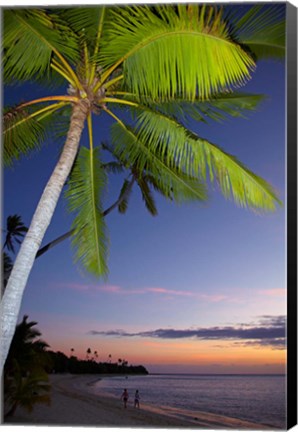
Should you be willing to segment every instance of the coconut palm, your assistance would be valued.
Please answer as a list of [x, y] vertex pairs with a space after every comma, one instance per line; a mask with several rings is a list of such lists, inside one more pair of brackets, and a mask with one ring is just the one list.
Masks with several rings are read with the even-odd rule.
[[[136, 167], [138, 173], [150, 173], [154, 178], [154, 182], [166, 197], [171, 197], [177, 202], [206, 199], [205, 185], [209, 182], [216, 182], [225, 196], [233, 199], [237, 204], [255, 209], [274, 210], [278, 199], [271, 186], [218, 146], [198, 136], [186, 127], [185, 118], [191, 116], [199, 120], [236, 115], [257, 105], [260, 98], [253, 95], [233, 96], [232, 89], [248, 82], [254, 70], [257, 59], [268, 55], [280, 57], [284, 51], [284, 26], [282, 8], [278, 6], [259, 8], [253, 7], [233, 15], [212, 5], [181, 4], [173, 5], [110, 7], [85, 7], [58, 9], [5, 9], [3, 15], [3, 75], [5, 83], [25, 82], [34, 80], [54, 87], [64, 85], [63, 93], [46, 95], [4, 110], [4, 162], [8, 165], [42, 145], [49, 130], [56, 130], [59, 119], [69, 117], [69, 123], [66, 138], [59, 160], [45, 188], [35, 212], [28, 232], [22, 244], [1, 302], [2, 364], [5, 360], [14, 331], [24, 289], [37, 252], [51, 219], [65, 182], [72, 171], [66, 188], [70, 211], [74, 213], [72, 236], [77, 258], [87, 270], [98, 276], [107, 275], [106, 257], [108, 244], [105, 221], [102, 215], [102, 195], [106, 182], [106, 173], [102, 167], [100, 150], [93, 132], [93, 124], [105, 116], [114, 121], [111, 131], [111, 143], [118, 157]], [[88, 131], [88, 146], [79, 147], [84, 126]]]

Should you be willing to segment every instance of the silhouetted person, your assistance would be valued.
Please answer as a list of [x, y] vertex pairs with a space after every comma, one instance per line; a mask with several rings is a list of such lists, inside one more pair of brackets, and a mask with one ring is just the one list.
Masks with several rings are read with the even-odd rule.
[[127, 408], [127, 404], [128, 398], [129, 397], [127, 389], [124, 389], [123, 393], [122, 394], [121, 399], [123, 400], [124, 404], [124, 408]]
[[136, 390], [134, 400], [134, 407], [140, 408], [140, 403], [139, 405], [140, 397], [139, 392], [140, 391]]

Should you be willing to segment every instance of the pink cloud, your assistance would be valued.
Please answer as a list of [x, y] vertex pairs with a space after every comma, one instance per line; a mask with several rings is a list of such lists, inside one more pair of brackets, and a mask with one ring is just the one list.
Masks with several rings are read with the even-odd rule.
[[227, 296], [221, 295], [211, 295], [201, 294], [200, 297], [207, 300], [211, 302], [219, 302], [225, 300], [227, 300]]
[[197, 295], [197, 293], [188, 291], [178, 290], [174, 290], [163, 288], [155, 287], [151, 287], [153, 288], [145, 288], [144, 291], [146, 292], [150, 292], [160, 294], [172, 295], [177, 296], [187, 296], [196, 297]]
[[61, 283], [56, 285], [59, 289], [64, 288], [70, 289], [84, 293], [92, 293], [103, 292], [111, 294], [130, 295], [137, 295], [154, 294], [164, 296], [172, 296], [189, 297], [202, 299], [211, 302], [219, 302], [227, 299], [227, 297], [223, 295], [216, 295], [203, 294], [198, 292], [185, 290], [176, 290], [160, 287], [148, 287], [133, 289], [129, 289], [116, 285], [108, 285], [110, 284], [102, 285], [87, 284], [65, 283]]
[[286, 293], [286, 292], [285, 288], [274, 288], [276, 289], [271, 289], [259, 291], [260, 294], [268, 296], [277, 297], [284, 297]]
[[107, 292], [110, 293], [122, 293], [123, 289], [119, 286], [115, 285], [105, 285], [101, 286], [97, 286], [97, 289], [95, 290]]
[[81, 292], [102, 292], [115, 293], [119, 293], [124, 290], [119, 286], [115, 285], [100, 285], [86, 284], [66, 283], [60, 283], [55, 285], [55, 287], [61, 288], [65, 288], [70, 289]]
[[199, 292], [190, 291], [184, 290], [186, 291], [180, 290], [173, 290], [162, 288], [147, 288], [147, 291], [150, 292], [178, 296], [182, 296], [198, 298], [206, 300], [212, 302], [217, 302], [222, 301], [227, 299], [227, 297], [223, 295], [212, 295], [197, 293]]

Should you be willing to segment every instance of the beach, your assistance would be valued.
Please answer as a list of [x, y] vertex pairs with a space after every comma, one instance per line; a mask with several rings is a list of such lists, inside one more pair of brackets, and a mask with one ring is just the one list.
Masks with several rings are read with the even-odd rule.
[[184, 429], [188, 428], [215, 429], [231, 429], [264, 430], [269, 428], [263, 425], [224, 416], [202, 412], [192, 412], [185, 410], [179, 410], [169, 407], [156, 407], [152, 405], [142, 404], [140, 409], [134, 408], [132, 399], [125, 410], [119, 394], [119, 399], [103, 393], [95, 394], [92, 386], [99, 376], [87, 375], [65, 375], [50, 375], [51, 391], [51, 405], [35, 405], [33, 412], [28, 413], [19, 407], [13, 417], [5, 421], [5, 424], [25, 425], [80, 426], [108, 427], [161, 428], [177, 428]]

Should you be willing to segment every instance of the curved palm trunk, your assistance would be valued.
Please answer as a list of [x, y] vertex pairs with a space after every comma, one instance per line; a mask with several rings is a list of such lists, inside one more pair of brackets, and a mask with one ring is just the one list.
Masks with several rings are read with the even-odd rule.
[[3, 296], [0, 307], [1, 331], [1, 375], [3, 370], [4, 365], [15, 330], [25, 286], [35, 259], [36, 254], [39, 248], [45, 233], [50, 223], [59, 198], [64, 184], [70, 172], [76, 156], [82, 131], [89, 107], [89, 100], [81, 100], [73, 109], [69, 130], [63, 150], [59, 160], [47, 184], [41, 197], [35, 212], [29, 229], [20, 249], [14, 265]]

